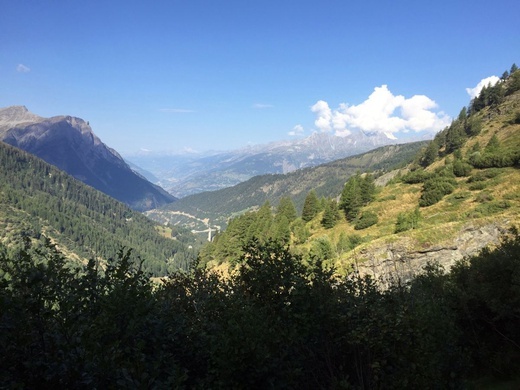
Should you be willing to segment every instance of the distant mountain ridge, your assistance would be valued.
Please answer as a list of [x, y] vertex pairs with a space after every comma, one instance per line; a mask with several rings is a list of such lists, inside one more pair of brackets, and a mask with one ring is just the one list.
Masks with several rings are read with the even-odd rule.
[[409, 163], [421, 148], [425, 147], [427, 141], [420, 141], [411, 143], [385, 146], [360, 154], [313, 167], [301, 169], [284, 174], [266, 174], [257, 176], [231, 187], [218, 190], [199, 193], [180, 199], [176, 202], [157, 209], [148, 211], [147, 215], [152, 219], [162, 223], [168, 223], [172, 226], [180, 225], [199, 230], [206, 228], [208, 224], [215, 226], [225, 227], [229, 219], [246, 211], [257, 209], [268, 200], [272, 205], [276, 205], [282, 196], [288, 196], [293, 199], [298, 209], [302, 208], [305, 196], [313, 188], [319, 196], [329, 196], [333, 194], [339, 194], [348, 178], [359, 171], [374, 170], [385, 172], [395, 167]]
[[13, 106], [0, 109], [0, 140], [11, 145], [24, 150], [39, 157], [85, 183], [110, 196], [128, 205], [135, 210], [144, 211], [158, 207], [177, 200], [172, 195], [133, 171], [117, 152], [104, 144], [94, 133], [88, 123], [82, 119], [70, 116], [57, 116], [49, 118], [40, 117], [30, 112], [23, 106]]
[[220, 152], [164, 154], [145, 153], [125, 157], [130, 161], [152, 173], [159, 179], [156, 183], [164, 187], [172, 194], [180, 198], [202, 192], [217, 190], [233, 186], [249, 179], [255, 176], [267, 174], [285, 174], [300, 169], [315, 166], [368, 151], [386, 145], [422, 140], [427, 137], [416, 136], [405, 139], [395, 139], [379, 133], [370, 134], [359, 131], [344, 137], [336, 136], [326, 132], [314, 133], [307, 138], [274, 142], [268, 144], [251, 146], [235, 150]]

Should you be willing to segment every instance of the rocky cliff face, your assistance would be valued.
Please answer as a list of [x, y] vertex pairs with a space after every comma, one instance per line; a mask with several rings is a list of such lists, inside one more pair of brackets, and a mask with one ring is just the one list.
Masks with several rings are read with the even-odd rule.
[[23, 106], [17, 106], [0, 109], [0, 140], [35, 155], [89, 185], [127, 204], [134, 209], [141, 211], [148, 210], [172, 202], [175, 198], [159, 187], [149, 182], [131, 169], [116, 151], [106, 146], [93, 132], [88, 123], [81, 119], [69, 116], [58, 116], [50, 118], [43, 118], [31, 113]]
[[370, 275], [384, 283], [393, 280], [408, 281], [421, 272], [428, 263], [440, 264], [447, 272], [458, 260], [478, 254], [485, 247], [498, 245], [510, 227], [510, 221], [502, 220], [479, 226], [468, 224], [459, 231], [452, 240], [441, 245], [436, 245], [418, 250], [410, 249], [414, 246], [409, 238], [404, 237], [400, 240], [392, 244], [374, 245], [364, 249], [358, 253], [357, 269], [361, 275]]

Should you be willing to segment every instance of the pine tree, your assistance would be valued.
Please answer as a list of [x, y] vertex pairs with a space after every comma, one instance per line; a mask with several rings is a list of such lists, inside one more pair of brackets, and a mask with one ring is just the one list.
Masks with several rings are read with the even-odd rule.
[[275, 223], [274, 228], [275, 233], [273, 238], [283, 244], [288, 244], [290, 241], [291, 235], [290, 224], [286, 216], [282, 215]]
[[339, 212], [337, 204], [337, 202], [333, 199], [327, 201], [321, 222], [322, 226], [328, 229], [329, 229], [335, 226], [339, 218]]
[[315, 217], [319, 210], [319, 201], [315, 191], [311, 190], [306, 197], [303, 208], [302, 213], [302, 221], [308, 222]]
[[291, 198], [286, 196], [280, 199], [276, 212], [275, 221], [285, 215], [289, 223], [294, 221], [297, 217], [297, 212], [293, 202]]
[[455, 120], [450, 127], [446, 135], [446, 153], [451, 153], [460, 148], [464, 144], [465, 140], [465, 134], [463, 126], [461, 122]]
[[421, 160], [421, 166], [426, 167], [432, 164], [436, 159], [438, 155], [439, 147], [438, 142], [437, 144], [436, 140], [432, 140], [428, 145], [425, 151]]
[[341, 195], [340, 202], [340, 208], [343, 210], [348, 221], [352, 221], [356, 218], [359, 211], [363, 204], [361, 193], [360, 183], [361, 179], [359, 173], [358, 174], [350, 178], [345, 185]]
[[361, 193], [361, 194], [363, 205], [365, 205], [373, 201], [375, 195], [376, 189], [375, 182], [374, 178], [372, 174], [366, 174], [360, 183]]

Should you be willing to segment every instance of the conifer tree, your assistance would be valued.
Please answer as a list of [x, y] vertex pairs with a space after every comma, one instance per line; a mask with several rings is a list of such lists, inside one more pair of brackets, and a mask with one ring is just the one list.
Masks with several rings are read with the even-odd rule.
[[343, 210], [348, 221], [353, 221], [357, 216], [359, 211], [363, 205], [364, 201], [363, 200], [361, 184], [362, 180], [360, 173], [358, 173], [349, 179], [345, 185], [341, 195], [340, 202], [340, 208]]
[[434, 138], [428, 145], [425, 151], [421, 160], [421, 166], [426, 167], [432, 164], [436, 159], [438, 155], [439, 147], [439, 146], [436, 140]]
[[314, 190], [311, 190], [306, 197], [303, 208], [302, 213], [302, 217], [303, 221], [308, 222], [315, 217], [319, 210], [319, 200]]
[[334, 227], [339, 219], [339, 210], [337, 204], [337, 202], [333, 199], [327, 201], [321, 222], [322, 226], [328, 229]]
[[291, 198], [287, 196], [281, 198], [276, 211], [275, 221], [285, 215], [289, 223], [294, 221], [297, 217], [297, 212], [293, 202]]

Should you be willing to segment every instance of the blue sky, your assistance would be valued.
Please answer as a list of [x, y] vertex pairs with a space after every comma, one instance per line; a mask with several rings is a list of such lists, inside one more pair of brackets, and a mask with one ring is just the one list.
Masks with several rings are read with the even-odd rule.
[[356, 129], [380, 131], [399, 138], [403, 132], [430, 131], [444, 126], [471, 99], [465, 88], [474, 88], [483, 78], [498, 75], [520, 61], [520, 3], [516, 0], [423, 2], [419, 1], [273, 0], [259, 1], [217, 0], [123, 1], [6, 0], [0, 9], [0, 107], [23, 105], [40, 116], [71, 115], [88, 120], [94, 131], [105, 143], [126, 155], [140, 150], [227, 149], [308, 135], [317, 130], [345, 134]]

